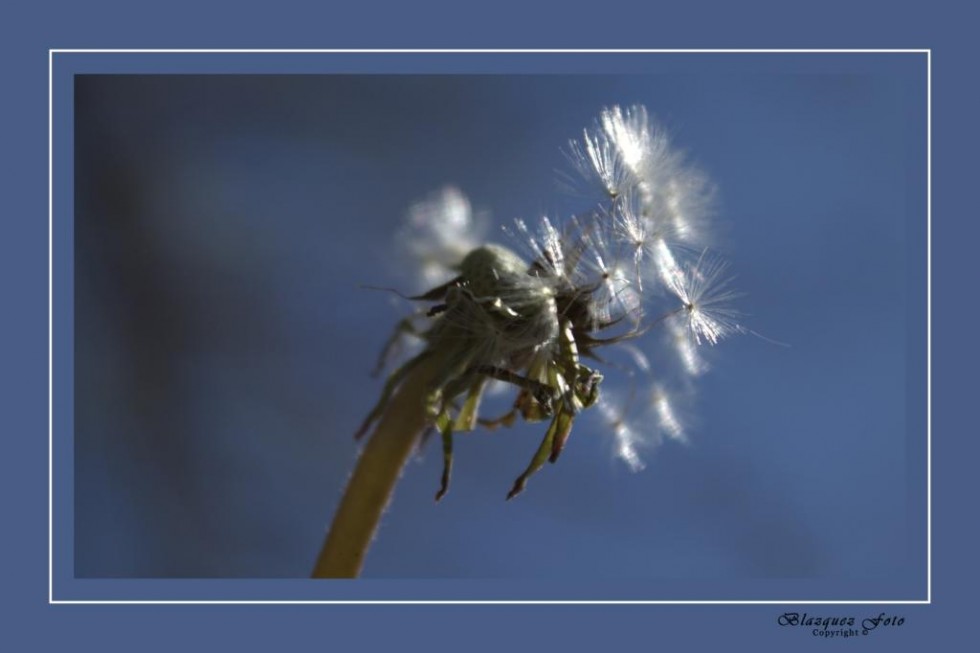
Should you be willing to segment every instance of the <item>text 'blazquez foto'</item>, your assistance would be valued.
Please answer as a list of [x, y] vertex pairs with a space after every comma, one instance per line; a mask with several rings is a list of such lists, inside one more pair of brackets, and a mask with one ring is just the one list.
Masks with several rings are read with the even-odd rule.
[[859, 623], [855, 617], [851, 616], [826, 617], [811, 615], [807, 613], [788, 612], [781, 615], [777, 620], [779, 626], [792, 626], [812, 628], [812, 636], [828, 638], [841, 637], [866, 636], [879, 627], [894, 627], [901, 626], [906, 622], [904, 617], [881, 613], [876, 616], [864, 618]]

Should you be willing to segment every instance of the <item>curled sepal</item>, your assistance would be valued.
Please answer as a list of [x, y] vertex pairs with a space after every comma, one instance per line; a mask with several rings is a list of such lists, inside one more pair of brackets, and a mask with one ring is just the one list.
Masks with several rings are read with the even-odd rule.
[[556, 418], [558, 425], [552, 444], [551, 451], [548, 460], [551, 463], [555, 463], [559, 457], [566, 443], [571, 431], [574, 419], [574, 414], [569, 412], [562, 411]]
[[574, 416], [565, 412], [563, 408], [559, 406], [542, 441], [525, 471], [518, 477], [507, 496], [508, 501], [524, 490], [528, 479], [542, 467], [552, 454], [556, 438], [567, 439], [570, 432]]
[[457, 416], [452, 427], [456, 431], [472, 431], [475, 427], [479, 420], [478, 415], [480, 403], [486, 383], [486, 377], [479, 377], [470, 387], [467, 398]]
[[502, 416], [495, 418], [479, 418], [478, 423], [489, 430], [494, 430], [501, 426], [508, 427], [512, 426], [516, 420], [518, 413], [517, 409], [513, 408]]
[[447, 409], [440, 414], [435, 423], [441, 434], [442, 439], [443, 461], [443, 469], [441, 477], [440, 487], [435, 496], [435, 501], [439, 501], [444, 497], [448, 490], [451, 475], [453, 452], [453, 426], [454, 422]]

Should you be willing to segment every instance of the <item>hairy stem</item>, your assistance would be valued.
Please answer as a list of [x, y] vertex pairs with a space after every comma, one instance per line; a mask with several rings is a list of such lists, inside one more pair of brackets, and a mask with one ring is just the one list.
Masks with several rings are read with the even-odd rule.
[[389, 501], [402, 469], [431, 420], [427, 414], [426, 405], [432, 378], [439, 365], [440, 356], [431, 356], [417, 364], [397, 388], [361, 454], [342, 498], [312, 574], [312, 578], [354, 578], [358, 576], [382, 514]]

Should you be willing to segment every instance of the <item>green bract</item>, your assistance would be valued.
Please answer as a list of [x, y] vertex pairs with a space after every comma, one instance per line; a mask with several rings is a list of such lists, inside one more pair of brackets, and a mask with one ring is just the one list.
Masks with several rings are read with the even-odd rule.
[[[548, 460], [556, 461], [570, 433], [576, 414], [597, 402], [602, 375], [580, 363], [573, 316], [585, 314], [560, 312], [558, 306], [571, 307], [575, 300], [564, 295], [563, 286], [537, 266], [531, 266], [509, 249], [491, 244], [472, 250], [459, 265], [460, 276], [413, 299], [437, 302], [426, 314], [433, 324], [421, 333], [410, 319], [401, 321], [383, 354], [404, 332], [418, 335], [428, 343], [425, 349], [391, 374], [379, 400], [357, 433], [363, 435], [374, 421], [382, 415], [393, 392], [418, 363], [438, 354], [442, 365], [427, 391], [427, 410], [434, 426], [442, 433], [444, 468], [437, 500], [447, 492], [452, 462], [452, 436], [455, 431], [470, 431], [479, 423], [491, 428], [512, 423], [518, 415], [529, 421], [551, 418], [545, 437], [526, 470], [516, 480], [507, 498], [522, 492], [528, 478]], [[478, 418], [479, 403], [486, 383], [491, 378], [515, 385], [520, 390], [510, 412], [498, 418], [484, 421]]]

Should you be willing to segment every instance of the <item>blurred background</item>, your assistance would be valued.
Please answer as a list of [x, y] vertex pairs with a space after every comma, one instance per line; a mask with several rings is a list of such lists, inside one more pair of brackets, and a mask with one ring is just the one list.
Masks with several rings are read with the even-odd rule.
[[365, 566], [365, 578], [885, 578], [922, 569], [911, 543], [923, 537], [908, 518], [910, 451], [906, 419], [907, 225], [921, 218], [908, 199], [909, 91], [901, 80], [883, 75], [653, 75], [649, 76], [77, 76], [75, 86], [75, 575], [79, 577], [307, 577], [358, 451], [352, 435], [379, 395], [382, 382], [369, 376], [381, 346], [408, 305], [367, 285], [417, 290], [414, 273], [397, 254], [396, 234], [411, 203], [451, 183], [493, 217], [492, 240], [512, 219], [565, 214], [575, 202], [559, 192], [556, 171], [569, 168], [560, 151], [608, 105], [643, 103], [719, 187], [717, 246], [731, 262], [747, 326], [790, 347], [749, 336], [734, 338], [708, 352], [713, 370], [699, 381], [688, 445], [666, 443], [635, 474], [613, 456], [613, 441], [598, 420], [580, 420], [558, 464], [544, 468], [514, 502], [503, 499], [541, 439], [542, 424], [457, 436], [453, 486], [440, 505], [433, 502], [442, 463], [437, 440], [407, 467]]

